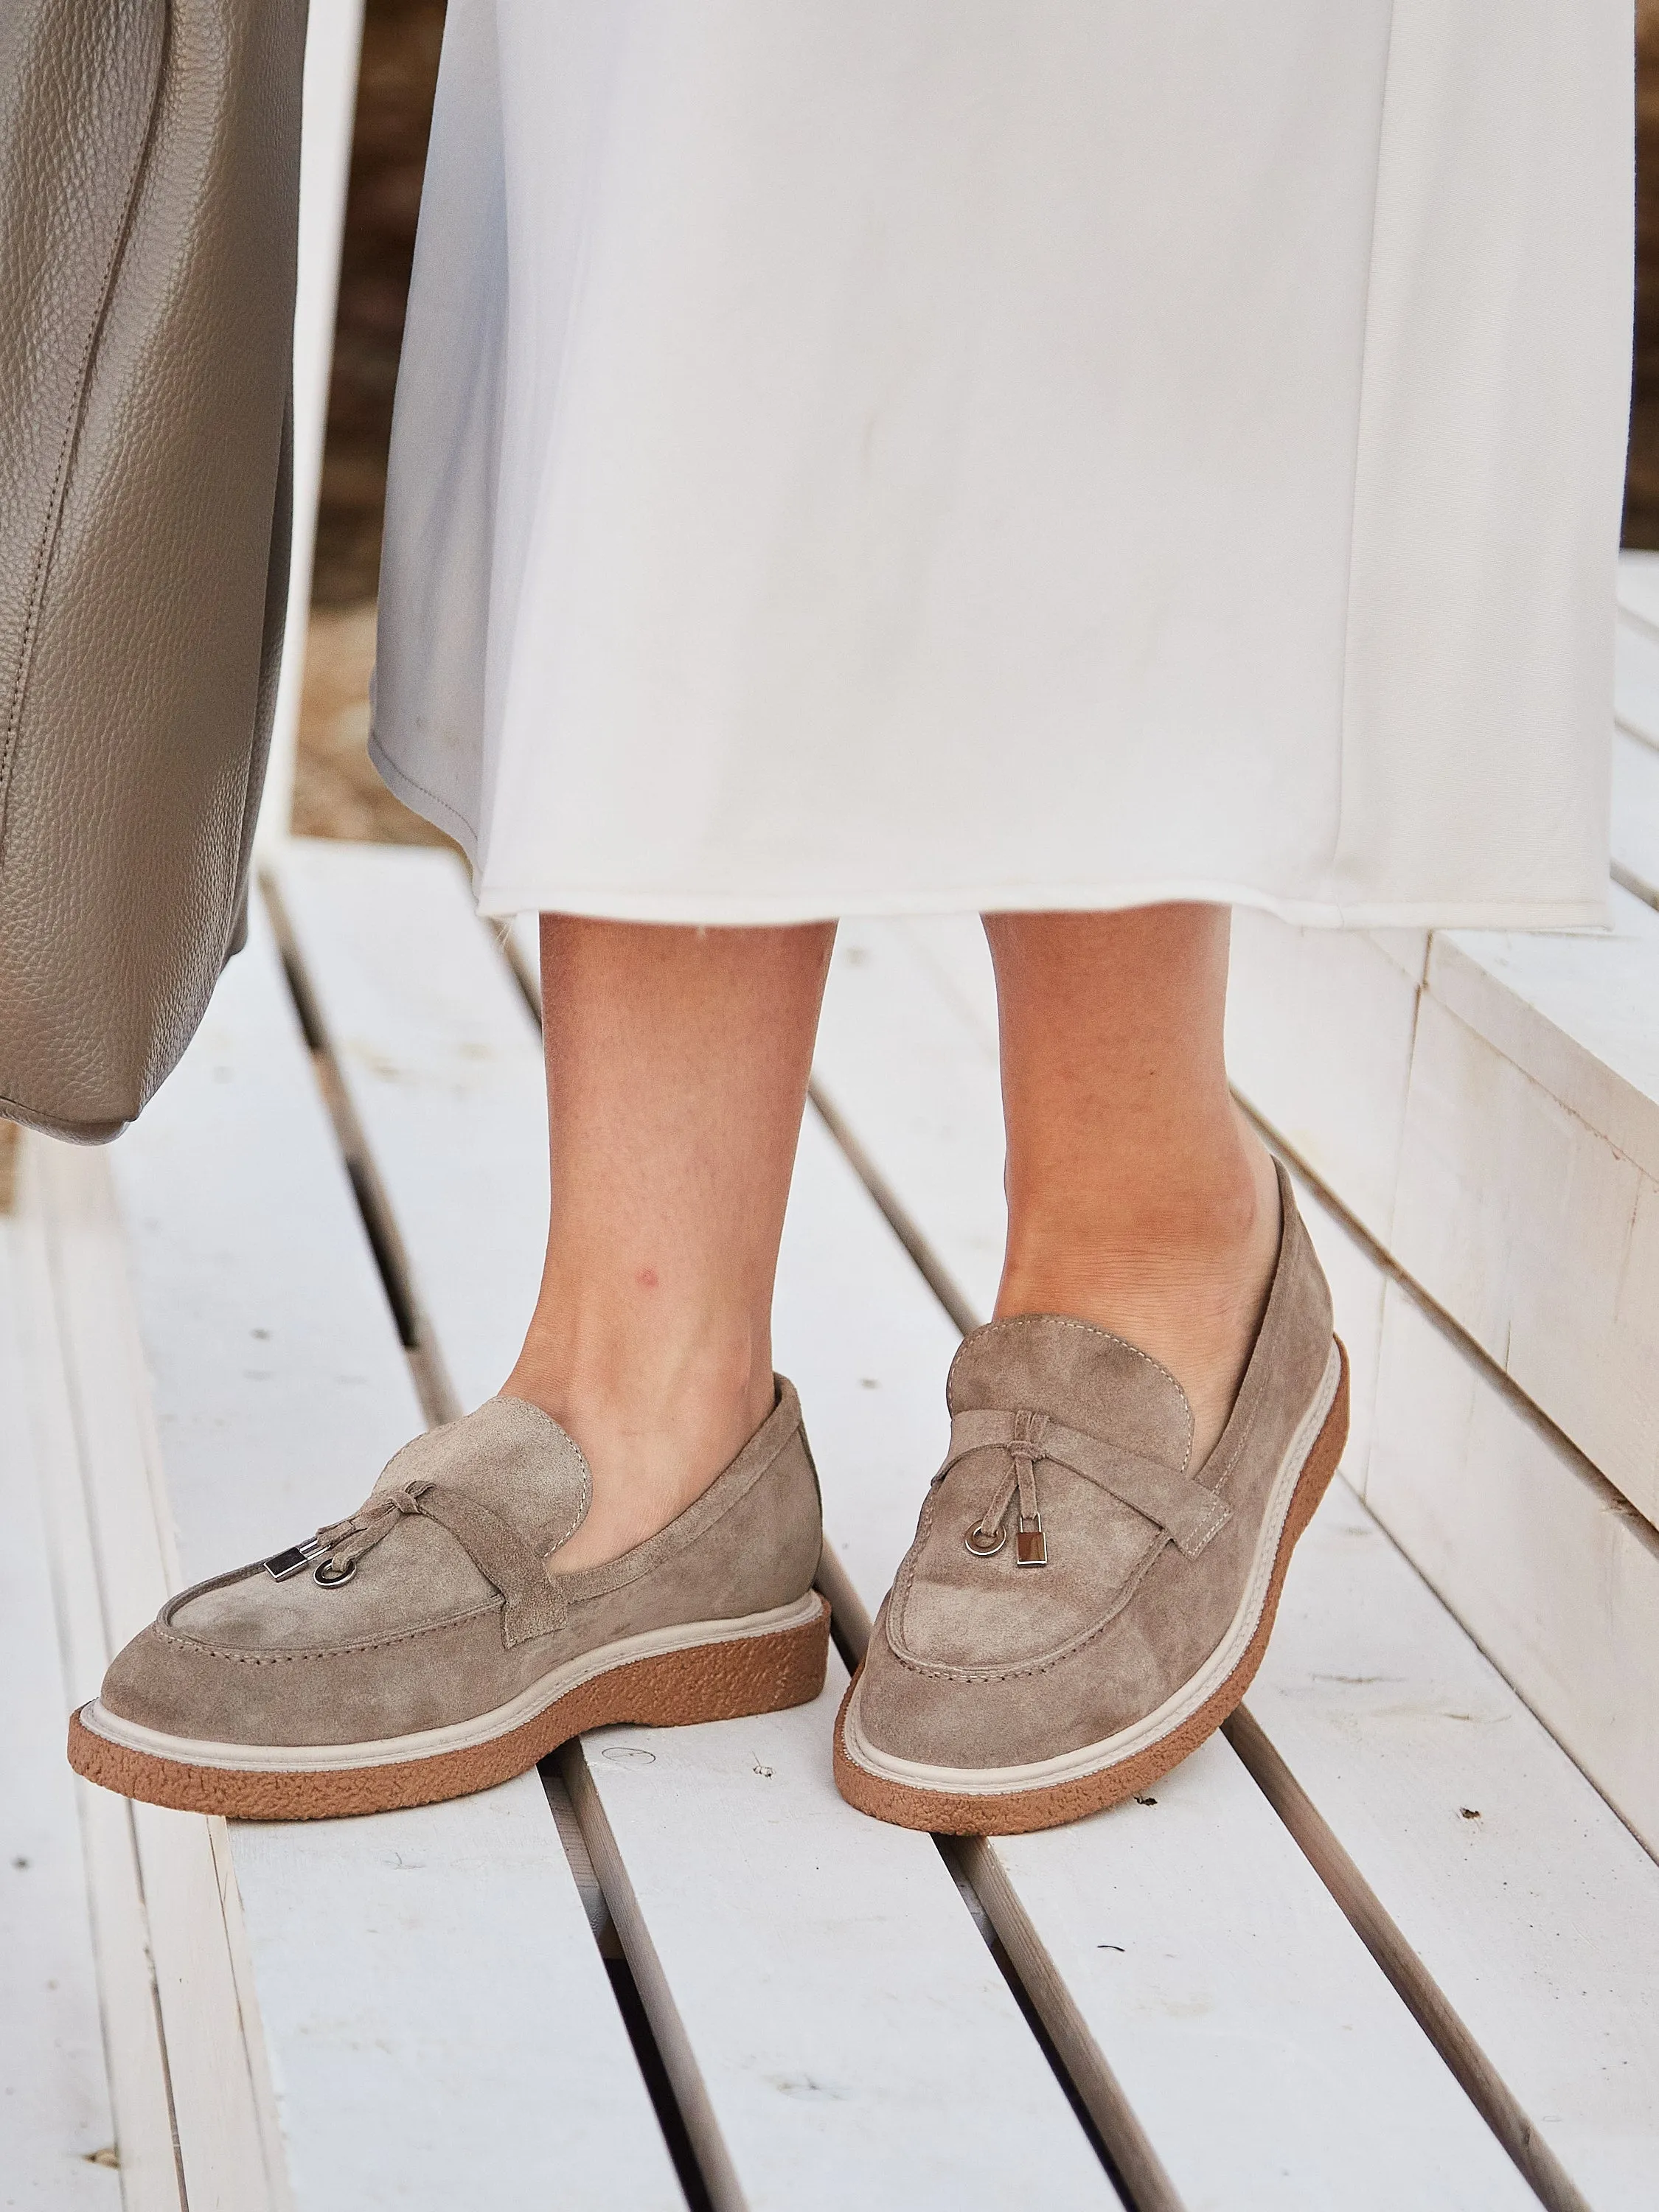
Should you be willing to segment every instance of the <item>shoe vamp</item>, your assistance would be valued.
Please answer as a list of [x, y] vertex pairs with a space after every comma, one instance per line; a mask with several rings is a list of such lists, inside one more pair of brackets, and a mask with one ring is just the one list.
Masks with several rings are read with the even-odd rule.
[[402, 1518], [361, 1561], [350, 1580], [333, 1588], [319, 1585], [309, 1568], [281, 1583], [260, 1571], [185, 1600], [172, 1609], [168, 1625], [172, 1631], [222, 1650], [304, 1650], [333, 1649], [427, 1628], [495, 1604], [499, 1596], [452, 1534], [431, 1520], [412, 1516]]
[[394, 1456], [375, 1482], [371, 1504], [412, 1481], [425, 1480], [462, 1491], [506, 1523], [525, 1543], [544, 1555], [573, 1532], [586, 1511], [590, 1485], [586, 1462], [575, 1442], [547, 1415], [523, 1401], [497, 1397], [464, 1419], [418, 1436]]
[[970, 1554], [963, 1541], [982, 1505], [983, 1479], [975, 1486], [954, 1475], [931, 1495], [916, 1544], [898, 1579], [888, 1632], [896, 1652], [925, 1664], [980, 1669], [1032, 1663], [1063, 1649], [1111, 1617], [1164, 1540], [1158, 1527], [1088, 1480], [1048, 1462], [1039, 1470], [1038, 1492], [1048, 1559], [1044, 1566], [1018, 1566], [1012, 1507], [1007, 1517], [1008, 1540], [995, 1556], [985, 1559]]

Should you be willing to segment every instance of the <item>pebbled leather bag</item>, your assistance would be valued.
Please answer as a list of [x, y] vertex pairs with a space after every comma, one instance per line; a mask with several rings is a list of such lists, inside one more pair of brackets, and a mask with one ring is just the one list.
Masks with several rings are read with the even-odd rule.
[[247, 878], [277, 672], [289, 568], [288, 445], [306, 0], [5, 0], [0, 6], [0, 1115], [74, 1139], [102, 1141], [133, 1119], [182, 1053], [245, 927]]

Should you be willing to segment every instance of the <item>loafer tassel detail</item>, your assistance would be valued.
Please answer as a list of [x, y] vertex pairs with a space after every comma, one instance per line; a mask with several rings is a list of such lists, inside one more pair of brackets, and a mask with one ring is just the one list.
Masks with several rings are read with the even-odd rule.
[[1047, 1545], [1038, 1504], [1036, 1468], [1046, 1463], [1062, 1465], [1106, 1491], [1170, 1536], [1187, 1559], [1195, 1559], [1231, 1516], [1227, 1503], [1188, 1475], [1060, 1424], [1041, 1412], [972, 1409], [953, 1414], [950, 1449], [934, 1480], [935, 1487], [960, 1464], [981, 1452], [997, 1452], [1006, 1458], [987, 1504], [964, 1536], [964, 1547], [974, 1558], [992, 1559], [1005, 1547], [1007, 1509], [1018, 1495], [1016, 1565], [1037, 1567], [1048, 1564]]
[[503, 1599], [501, 1626], [503, 1644], [508, 1649], [566, 1626], [569, 1607], [562, 1592], [550, 1580], [541, 1559], [499, 1516], [464, 1492], [427, 1480], [416, 1480], [380, 1494], [369, 1506], [347, 1520], [321, 1528], [309, 1542], [262, 1562], [272, 1579], [284, 1580], [305, 1564], [313, 1564], [313, 1581], [325, 1589], [339, 1588], [354, 1577], [358, 1565], [405, 1516], [421, 1515], [441, 1526], [461, 1547], [477, 1570]]

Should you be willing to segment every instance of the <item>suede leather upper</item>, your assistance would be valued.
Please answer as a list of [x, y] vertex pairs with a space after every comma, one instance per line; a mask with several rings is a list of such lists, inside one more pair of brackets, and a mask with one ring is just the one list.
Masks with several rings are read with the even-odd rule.
[[1188, 1474], [1191, 1409], [1174, 1377], [1133, 1346], [1090, 1324], [1057, 1316], [1020, 1316], [988, 1325], [967, 1338], [954, 1361], [946, 1393], [953, 1416], [977, 1408], [1043, 1416], [1107, 1448], [1097, 1459], [1109, 1479], [1115, 1455], [1125, 1455], [1124, 1491], [1135, 1490], [1135, 1462], [1150, 1462], [1140, 1491], [1156, 1492], [1159, 1469], [1207, 1492], [1226, 1509], [1188, 1555], [1152, 1518], [1073, 1468], [1038, 1456], [1034, 1473], [1048, 1564], [1022, 1568], [1012, 1540], [992, 1557], [975, 1557], [965, 1540], [1009, 1483], [1006, 1448], [970, 1451], [936, 1477], [922, 1508], [917, 1534], [876, 1624], [858, 1688], [858, 1728], [870, 1746], [896, 1759], [947, 1767], [991, 1769], [1036, 1762], [1102, 1741], [1161, 1708], [1215, 1651], [1234, 1620], [1251, 1574], [1275, 1477], [1326, 1376], [1333, 1346], [1329, 1293], [1282, 1171], [1280, 1253], [1256, 1343], [1227, 1427], [1202, 1468]]
[[[927, 1495], [917, 1540], [897, 1576], [890, 1605], [888, 1634], [894, 1652], [917, 1663], [975, 1669], [1047, 1663], [1115, 1611], [1162, 1540], [1155, 1525], [1085, 1476], [1050, 1459], [1039, 1463], [1037, 1493], [1048, 1539], [1048, 1564], [1039, 1571], [1020, 1568], [1012, 1542], [989, 1559], [971, 1555], [963, 1540], [991, 1496], [1005, 1486], [1006, 1450], [993, 1447], [965, 1456]], [[946, 1386], [951, 1411], [1007, 1407], [1011, 1382], [1021, 1408], [1040, 1409], [1092, 1437], [1107, 1437], [1174, 1471], [1184, 1471], [1193, 1429], [1186, 1399], [1170, 1375], [1133, 1347], [1081, 1321], [1024, 1316], [975, 1332], [958, 1350]], [[1042, 1573], [1041, 1604], [1030, 1587], [1034, 1571]]]
[[780, 1377], [775, 1410], [716, 1481], [664, 1531], [609, 1564], [561, 1576], [556, 1551], [582, 1522], [592, 1494], [587, 1466], [574, 1440], [546, 1414], [521, 1401], [502, 1398], [405, 1446], [383, 1472], [363, 1511], [428, 1484], [490, 1513], [532, 1557], [541, 1556], [559, 1625], [509, 1644], [503, 1597], [449, 1527], [418, 1510], [400, 1510], [339, 1588], [321, 1587], [308, 1569], [279, 1583], [259, 1563], [182, 1592], [112, 1662], [100, 1696], [111, 1714], [169, 1735], [209, 1741], [274, 1745], [359, 1743], [450, 1724], [495, 1709], [586, 1651], [656, 1628], [763, 1613], [804, 1595], [816, 1574], [822, 1540], [817, 1487], [793, 1388]]

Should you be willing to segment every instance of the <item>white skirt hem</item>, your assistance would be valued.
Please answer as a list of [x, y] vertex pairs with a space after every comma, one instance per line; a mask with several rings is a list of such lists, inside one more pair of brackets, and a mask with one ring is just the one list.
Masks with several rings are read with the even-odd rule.
[[793, 887], [787, 893], [713, 892], [547, 882], [514, 885], [479, 879], [477, 829], [399, 769], [372, 732], [368, 750], [380, 775], [400, 801], [453, 839], [472, 864], [474, 895], [480, 915], [495, 920], [530, 912], [552, 912], [595, 919], [682, 927], [785, 927], [844, 919], [1008, 912], [1115, 911], [1164, 903], [1201, 902], [1261, 910], [1296, 927], [1329, 927], [1603, 932], [1610, 927], [1608, 901], [1459, 902], [1455, 900], [1370, 902], [1344, 905], [1279, 892], [1258, 884], [1179, 877], [1105, 883], [1010, 882], [950, 884], [881, 892]]

